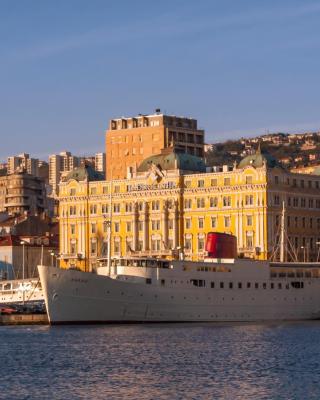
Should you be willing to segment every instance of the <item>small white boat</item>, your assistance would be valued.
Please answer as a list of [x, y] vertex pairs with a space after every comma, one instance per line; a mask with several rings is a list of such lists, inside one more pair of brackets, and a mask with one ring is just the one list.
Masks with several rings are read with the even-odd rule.
[[0, 281], [0, 305], [5, 304], [22, 303], [26, 303], [44, 301], [44, 295], [42, 290], [41, 283], [39, 278], [33, 279], [6, 280]]

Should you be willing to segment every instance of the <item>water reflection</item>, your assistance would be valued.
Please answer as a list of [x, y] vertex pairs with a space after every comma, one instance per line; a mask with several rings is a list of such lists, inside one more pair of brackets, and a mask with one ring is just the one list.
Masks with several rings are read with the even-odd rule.
[[1, 370], [9, 379], [2, 379], [0, 399], [125, 399], [209, 399], [214, 398], [237, 399], [320, 398], [319, 357], [320, 322], [308, 323], [272, 324], [174, 324], [46, 327], [0, 327]]

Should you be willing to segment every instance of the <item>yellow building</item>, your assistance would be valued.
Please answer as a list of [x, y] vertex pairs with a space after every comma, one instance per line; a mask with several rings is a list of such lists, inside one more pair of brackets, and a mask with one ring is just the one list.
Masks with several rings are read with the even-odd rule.
[[315, 259], [318, 251], [317, 244], [320, 240], [320, 176], [293, 174], [281, 168], [275, 160], [259, 151], [254, 155], [248, 156], [231, 168], [226, 166], [215, 172], [205, 166], [201, 158], [167, 149], [160, 154], [149, 157], [141, 163], [133, 177], [129, 179], [107, 181], [88, 166], [81, 167], [70, 173], [60, 185], [60, 250], [62, 267], [78, 267], [84, 270], [92, 270], [106, 259], [108, 246], [108, 225], [111, 220], [111, 256], [137, 255], [171, 257], [182, 251], [186, 259], [201, 260], [205, 255], [204, 247], [207, 233], [212, 231], [236, 234], [239, 255], [258, 259], [279, 258], [279, 242], [282, 211], [285, 204], [285, 224], [287, 239], [286, 259]]

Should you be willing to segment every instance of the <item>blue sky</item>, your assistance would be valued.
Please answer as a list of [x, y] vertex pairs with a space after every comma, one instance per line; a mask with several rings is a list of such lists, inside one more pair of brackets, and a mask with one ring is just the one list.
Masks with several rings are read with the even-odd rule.
[[158, 107], [167, 113], [196, 117], [200, 127], [205, 128], [208, 142], [259, 134], [269, 131], [289, 131], [320, 130], [319, 98], [320, 94], [320, 1], [195, 0], [126, 0], [109, 1], [89, 0], [34, 0], [24, 1], [0, 0], [0, 130], [1, 134], [0, 159], [24, 151], [42, 157], [66, 149], [78, 154], [87, 154], [104, 150], [104, 133], [110, 118], [151, 112]]

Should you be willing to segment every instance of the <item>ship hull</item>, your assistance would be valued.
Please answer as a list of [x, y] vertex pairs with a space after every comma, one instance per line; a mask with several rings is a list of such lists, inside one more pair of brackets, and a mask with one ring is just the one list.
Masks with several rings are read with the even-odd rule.
[[179, 322], [242, 321], [304, 320], [320, 319], [320, 286], [318, 281], [306, 281], [303, 289], [269, 289], [269, 281], [265, 289], [228, 289], [193, 287], [163, 287], [158, 283], [150, 285], [123, 281], [100, 275], [72, 270], [63, 270], [51, 267], [38, 266], [50, 324], [87, 323]]

